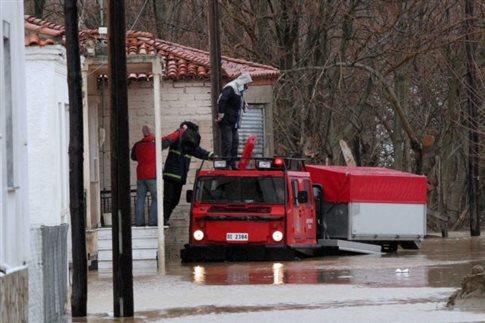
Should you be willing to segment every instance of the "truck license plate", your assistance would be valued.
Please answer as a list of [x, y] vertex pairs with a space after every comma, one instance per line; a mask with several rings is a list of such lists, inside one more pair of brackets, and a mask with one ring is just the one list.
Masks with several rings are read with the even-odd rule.
[[227, 233], [226, 236], [226, 240], [229, 241], [248, 241], [248, 233]]

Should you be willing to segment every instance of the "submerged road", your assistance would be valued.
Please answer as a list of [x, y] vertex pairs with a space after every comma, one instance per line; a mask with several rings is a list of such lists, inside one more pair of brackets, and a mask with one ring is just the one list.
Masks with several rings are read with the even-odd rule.
[[[444, 307], [448, 296], [459, 287], [462, 279], [476, 263], [485, 266], [485, 237], [470, 238], [460, 233], [449, 239], [433, 238], [427, 239], [419, 251], [400, 251], [393, 255], [335, 256], [291, 262], [226, 263], [182, 265], [174, 264], [168, 267], [168, 273], [165, 277], [149, 272], [135, 276], [134, 291], [136, 317], [125, 322], [157, 322], [161, 321], [200, 322], [212, 321], [219, 322], [266, 322], [270, 321], [287, 322], [301, 321], [314, 322], [330, 321], [347, 322], [372, 322], [377, 321], [410, 322], [475, 322], [485, 321], [485, 298], [482, 306], [468, 310], [450, 310]], [[89, 277], [88, 310], [90, 317], [75, 322], [101, 322], [112, 321], [112, 285], [110, 273], [92, 273]]]

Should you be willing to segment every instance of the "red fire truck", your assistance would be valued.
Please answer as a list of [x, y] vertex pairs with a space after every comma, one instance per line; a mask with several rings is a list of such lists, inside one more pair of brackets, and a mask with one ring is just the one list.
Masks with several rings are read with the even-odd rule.
[[189, 242], [181, 252], [182, 262], [237, 260], [289, 260], [304, 256], [324, 255], [337, 250], [348, 252], [379, 253], [383, 247], [385, 251], [395, 251], [399, 245], [405, 248], [418, 248], [426, 233], [426, 177], [382, 168], [305, 165], [303, 159], [277, 158], [244, 158], [239, 163], [240, 169], [228, 169], [225, 160], [214, 160], [212, 169], [201, 169], [197, 171], [194, 189], [187, 191], [187, 201], [191, 203], [190, 214]]

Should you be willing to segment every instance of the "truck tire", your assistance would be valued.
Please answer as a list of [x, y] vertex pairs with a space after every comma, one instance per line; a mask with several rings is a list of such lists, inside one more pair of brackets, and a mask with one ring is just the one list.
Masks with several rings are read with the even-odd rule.
[[382, 246], [382, 251], [388, 253], [396, 253], [398, 249], [398, 242], [390, 242], [386, 243], [383, 243]]

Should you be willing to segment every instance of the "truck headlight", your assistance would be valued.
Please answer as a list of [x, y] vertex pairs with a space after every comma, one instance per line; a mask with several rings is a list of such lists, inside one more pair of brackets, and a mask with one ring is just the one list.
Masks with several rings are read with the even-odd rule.
[[274, 231], [272, 235], [272, 237], [274, 241], [278, 242], [282, 241], [283, 237], [283, 233], [280, 231]]
[[195, 240], [200, 241], [204, 238], [204, 234], [203, 231], [199, 230], [195, 230], [193, 233], [193, 236]]

